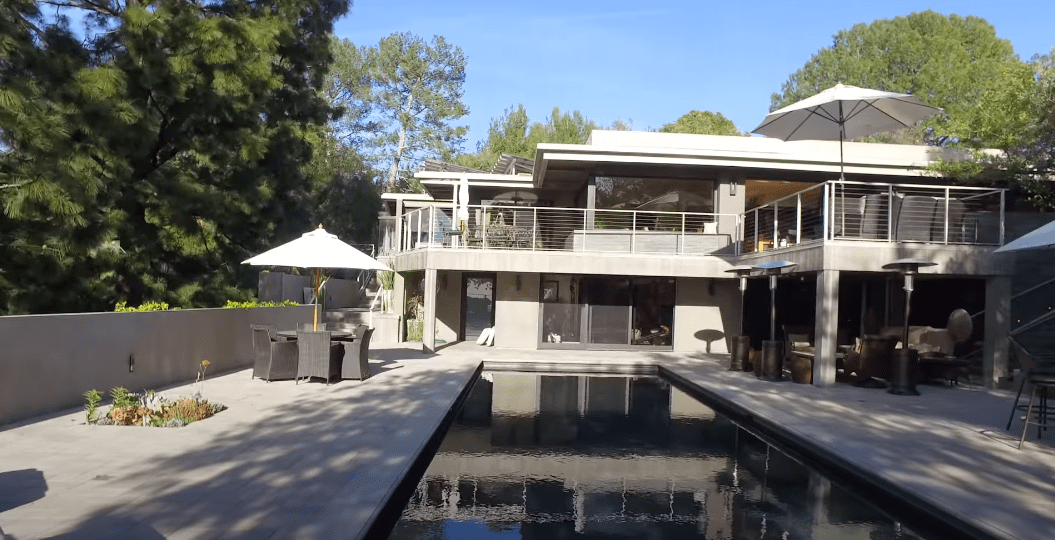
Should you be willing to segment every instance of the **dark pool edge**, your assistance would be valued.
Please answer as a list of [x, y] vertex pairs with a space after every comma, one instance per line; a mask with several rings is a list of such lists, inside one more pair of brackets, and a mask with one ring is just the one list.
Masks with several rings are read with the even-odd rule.
[[357, 538], [363, 539], [380, 539], [389, 537], [392, 530], [402, 514], [414, 490], [427, 469], [450, 427], [475, 384], [479, 380], [484, 368], [484, 362], [481, 361], [441, 419], [434, 427], [428, 439], [418, 449], [405, 472], [395, 486], [389, 490], [370, 520], [363, 529], [364, 533]]
[[815, 468], [830, 478], [840, 478], [852, 488], [874, 490], [880, 494], [880, 498], [900, 515], [917, 521], [936, 520], [946, 526], [931, 530], [937, 533], [956, 533], [955, 538], [968, 538], [978, 540], [1019, 540], [1004, 531], [997, 530], [983, 522], [969, 522], [959, 515], [894, 483], [797, 433], [765, 418], [759, 417], [749, 408], [713, 390], [703, 386], [664, 366], [658, 364], [657, 371], [660, 376], [683, 391], [716, 406], [718, 411], [746, 429], [777, 444], [792, 453], [793, 457]]

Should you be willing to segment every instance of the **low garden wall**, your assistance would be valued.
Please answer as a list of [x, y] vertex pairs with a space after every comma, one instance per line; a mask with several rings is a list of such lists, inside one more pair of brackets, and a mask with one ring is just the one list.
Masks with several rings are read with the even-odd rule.
[[291, 329], [312, 319], [312, 306], [289, 307], [193, 309], [173, 311], [6, 316], [0, 318], [0, 425], [83, 404], [85, 391], [96, 388], [108, 396], [110, 388], [121, 386], [133, 391], [154, 389], [195, 380], [201, 359], [209, 359], [207, 376], [252, 366], [254, 356], [250, 324], [275, 324], [282, 329]]

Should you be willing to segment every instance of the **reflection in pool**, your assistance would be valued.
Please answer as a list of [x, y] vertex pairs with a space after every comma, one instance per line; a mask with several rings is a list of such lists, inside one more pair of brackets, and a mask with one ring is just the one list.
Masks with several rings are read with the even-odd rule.
[[920, 538], [877, 510], [865, 504], [824, 477], [753, 436], [703, 404], [656, 377], [575, 376], [498, 372], [484, 374], [472, 391], [391, 534], [391, 539], [542, 538], [871, 539]]

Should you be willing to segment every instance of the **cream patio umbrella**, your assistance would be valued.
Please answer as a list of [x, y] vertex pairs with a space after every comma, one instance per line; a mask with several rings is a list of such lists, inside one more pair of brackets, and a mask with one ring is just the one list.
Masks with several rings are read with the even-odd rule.
[[244, 264], [263, 266], [285, 266], [315, 269], [315, 308], [313, 318], [313, 329], [317, 329], [318, 315], [318, 295], [322, 268], [344, 268], [388, 271], [390, 268], [342, 241], [335, 235], [329, 233], [320, 226], [318, 229], [304, 234], [299, 238], [279, 246], [242, 262]]
[[831, 88], [771, 113], [751, 132], [787, 141], [806, 140], [840, 140], [840, 180], [844, 179], [843, 141], [912, 126], [943, 109], [924, 104], [911, 94], [896, 93], [839, 84]]

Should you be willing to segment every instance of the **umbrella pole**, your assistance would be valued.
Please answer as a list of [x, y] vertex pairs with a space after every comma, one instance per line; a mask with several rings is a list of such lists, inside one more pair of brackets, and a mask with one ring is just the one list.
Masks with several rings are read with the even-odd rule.
[[317, 269], [315, 275], [314, 283], [315, 289], [314, 307], [313, 312], [313, 331], [317, 331], [318, 317], [318, 306], [319, 284], [321, 277], [321, 269]]
[[845, 181], [844, 172], [843, 142], [845, 137], [845, 121], [842, 102], [840, 99], [839, 104], [839, 115], [840, 137], [839, 143], [840, 155], [840, 180]]

